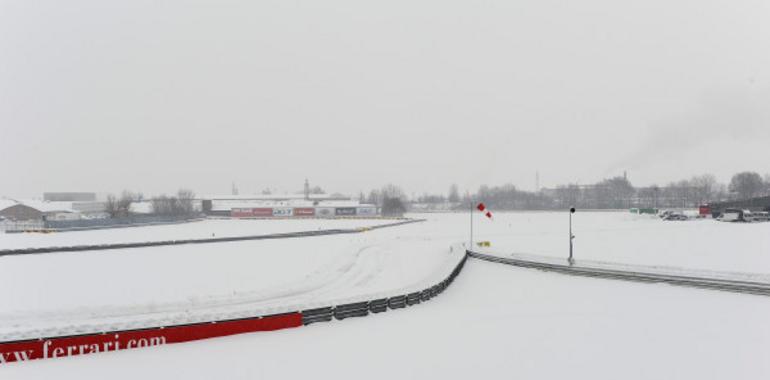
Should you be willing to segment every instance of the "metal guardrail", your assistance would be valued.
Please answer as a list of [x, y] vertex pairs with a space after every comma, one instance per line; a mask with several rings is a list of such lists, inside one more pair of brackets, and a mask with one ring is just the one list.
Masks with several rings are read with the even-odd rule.
[[398, 222], [375, 226], [351, 229], [335, 229], [260, 235], [254, 235], [231, 237], [196, 239], [188, 239], [144, 242], [70, 246], [60, 247], [47, 247], [12, 249], [0, 250], [0, 257], [5, 256], [17, 255], [38, 254], [61, 252], [70, 252], [93, 251], [164, 246], [191, 244], [202, 244], [228, 242], [293, 238], [330, 235], [359, 233], [367, 231], [413, 223], [421, 222], [425, 219], [411, 219]]
[[304, 326], [305, 325], [320, 322], [329, 322], [333, 319], [342, 320], [347, 318], [368, 316], [371, 313], [378, 313], [385, 312], [389, 309], [399, 309], [419, 304], [439, 295], [450, 285], [459, 274], [464, 266], [468, 256], [464, 255], [451, 273], [445, 278], [442, 281], [420, 291], [367, 301], [345, 304], [329, 307], [318, 308], [301, 311]]
[[742, 293], [770, 296], [770, 284], [766, 283], [708, 278], [701, 277], [652, 273], [648, 272], [628, 271], [610, 269], [583, 267], [577, 265], [559, 264], [533, 260], [501, 257], [475, 252], [468, 250], [467, 254], [472, 258], [515, 266], [555, 272], [571, 275], [600, 278], [613, 279], [638, 282], [657, 283], [665, 283], [674, 285]]

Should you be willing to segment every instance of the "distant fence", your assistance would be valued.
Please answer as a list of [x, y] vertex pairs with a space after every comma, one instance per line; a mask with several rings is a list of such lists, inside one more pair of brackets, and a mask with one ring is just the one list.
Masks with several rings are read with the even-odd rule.
[[50, 220], [44, 222], [44, 228], [60, 231], [73, 230], [100, 229], [107, 228], [126, 227], [142, 225], [165, 224], [182, 223], [198, 219], [198, 216], [132, 216], [134, 217], [118, 218], [96, 219], [64, 220]]
[[462, 254], [457, 262], [450, 266], [451, 272], [441, 274], [440, 280], [431, 283], [424, 288], [418, 287], [402, 293], [398, 292], [394, 296], [371, 299], [364, 298], [355, 302], [310, 309], [302, 309], [279, 314], [233, 319], [223, 319], [195, 322], [187, 324], [109, 331], [76, 335], [45, 337], [13, 341], [0, 342], [0, 364], [11, 362], [71, 356], [136, 348], [149, 347], [259, 331], [269, 331], [297, 327], [314, 323], [358, 317], [404, 308], [425, 302], [442, 293], [460, 273], [467, 259], [467, 254]]
[[0, 231], [9, 232], [36, 231], [44, 230], [45, 226], [42, 220], [26, 221], [10, 221], [7, 220], [0, 222]]

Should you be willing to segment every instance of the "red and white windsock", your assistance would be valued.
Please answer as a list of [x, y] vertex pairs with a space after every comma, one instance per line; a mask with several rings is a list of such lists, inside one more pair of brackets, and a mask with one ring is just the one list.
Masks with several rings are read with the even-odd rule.
[[485, 216], [491, 220], [493, 219], [493, 215], [492, 215], [491, 211], [488, 210], [484, 204], [485, 203], [480, 203], [477, 205], [477, 209], [481, 212], [484, 213]]

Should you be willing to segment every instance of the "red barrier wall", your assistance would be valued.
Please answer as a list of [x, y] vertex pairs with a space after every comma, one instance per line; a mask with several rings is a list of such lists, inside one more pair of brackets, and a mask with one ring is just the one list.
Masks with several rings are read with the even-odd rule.
[[267, 217], [272, 217], [273, 215], [273, 209], [271, 208], [254, 208], [252, 211], [254, 216]]
[[231, 209], [231, 217], [250, 217], [254, 216], [253, 213], [252, 209], [246, 208], [239, 208], [235, 209]]
[[92, 334], [63, 337], [56, 337], [14, 342], [0, 343], [0, 363], [70, 356], [135, 348], [156, 346], [258, 331], [269, 331], [302, 326], [302, 313], [295, 312], [286, 314], [256, 318], [233, 320], [138, 330], [119, 331], [100, 334]]

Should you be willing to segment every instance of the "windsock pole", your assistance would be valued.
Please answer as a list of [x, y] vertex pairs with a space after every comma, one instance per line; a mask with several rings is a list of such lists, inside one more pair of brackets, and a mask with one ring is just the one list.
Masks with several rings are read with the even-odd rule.
[[470, 221], [470, 241], [469, 250], [473, 250], [473, 214], [474, 204], [473, 199], [471, 196], [469, 199], [469, 203], [470, 211], [469, 209]]

